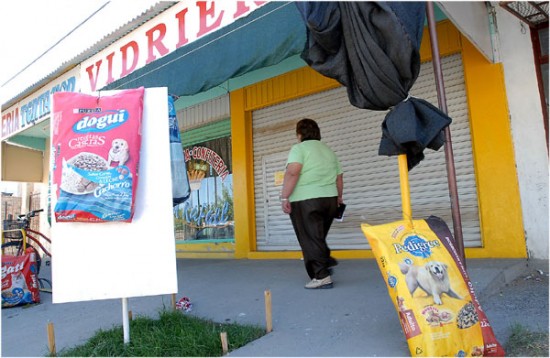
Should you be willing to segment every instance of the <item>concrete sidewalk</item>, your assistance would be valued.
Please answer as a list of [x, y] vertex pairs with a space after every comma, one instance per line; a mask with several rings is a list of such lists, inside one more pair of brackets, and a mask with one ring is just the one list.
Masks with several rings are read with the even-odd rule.
[[[265, 326], [265, 290], [271, 291], [273, 326], [272, 332], [242, 348], [229, 353], [230, 356], [410, 356], [405, 338], [386, 288], [374, 259], [354, 260], [341, 260], [334, 273], [335, 288], [328, 290], [307, 290], [302, 287], [308, 279], [301, 260], [228, 260], [178, 259], [178, 298], [188, 296], [194, 306], [190, 314], [220, 322], [232, 322]], [[42, 304], [28, 307], [19, 307], [2, 310], [2, 356], [44, 356], [48, 354], [47, 323], [54, 322], [57, 351], [83, 343], [100, 328], [107, 329], [122, 323], [122, 300], [111, 300], [58, 304], [51, 304], [51, 294], [42, 293]], [[487, 309], [500, 289], [519, 276], [536, 268], [543, 270], [547, 281], [548, 261], [530, 263], [526, 260], [499, 260], [471, 259], [467, 261], [469, 275], [482, 306], [485, 310], [497, 337], [502, 344], [507, 338], [509, 325], [516, 322], [540, 330], [548, 330], [548, 291], [536, 298], [542, 305], [535, 310], [521, 310], [502, 305]], [[171, 295], [129, 299], [129, 307], [134, 316], [145, 315], [157, 318], [158, 311], [171, 306]], [[530, 295], [524, 291], [518, 292], [520, 304], [525, 304], [521, 295]]]

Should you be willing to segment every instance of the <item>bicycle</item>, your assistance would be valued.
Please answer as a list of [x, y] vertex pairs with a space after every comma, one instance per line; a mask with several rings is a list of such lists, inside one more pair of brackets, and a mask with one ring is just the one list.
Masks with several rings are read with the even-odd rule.
[[[37, 277], [41, 291], [50, 292], [52, 285], [50, 280], [38, 277], [41, 268], [42, 260], [42, 256], [37, 248], [38, 246], [45, 256], [51, 257], [50, 251], [45, 248], [38, 238], [39, 237], [43, 239], [51, 245], [51, 240], [43, 234], [30, 228], [30, 219], [34, 217], [39, 213], [43, 211], [43, 209], [34, 210], [26, 214], [18, 215], [17, 220], [4, 220], [4, 225], [2, 233], [2, 240], [1, 251], [2, 255], [6, 255], [19, 256], [24, 254], [26, 249], [29, 247], [35, 252], [37, 267]], [[49, 289], [47, 289], [45, 284], [49, 285]], [[49, 261], [45, 264], [49, 266]], [[30, 240], [33, 244], [29, 243]]]

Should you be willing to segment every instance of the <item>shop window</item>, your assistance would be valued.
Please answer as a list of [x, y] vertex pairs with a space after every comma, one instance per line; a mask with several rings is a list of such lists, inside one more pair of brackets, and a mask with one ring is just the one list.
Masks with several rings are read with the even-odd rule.
[[538, 27], [530, 29], [532, 38], [539, 85], [539, 88], [543, 110], [544, 126], [546, 132], [547, 148], [548, 150], [548, 127], [549, 123], [548, 112], [549, 105], [548, 98], [548, 76], [549, 68], [548, 57], [549, 43], [548, 22], [536, 26]]
[[231, 161], [231, 136], [208, 140], [183, 147], [186, 165], [191, 188], [191, 196], [186, 202], [177, 206], [174, 211], [175, 218], [176, 240], [202, 242], [208, 241], [221, 242], [234, 241], [233, 187]]

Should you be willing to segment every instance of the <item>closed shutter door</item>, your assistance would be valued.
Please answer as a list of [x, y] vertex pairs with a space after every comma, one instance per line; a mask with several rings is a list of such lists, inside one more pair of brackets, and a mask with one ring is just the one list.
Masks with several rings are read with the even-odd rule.
[[[350, 105], [345, 88], [341, 87], [258, 110], [253, 112], [254, 164], [257, 241], [257, 250], [296, 250], [300, 249], [288, 216], [282, 213], [278, 198], [282, 187], [276, 185], [276, 174], [284, 170], [289, 149], [297, 140], [295, 134], [295, 123], [305, 117], [316, 119], [321, 129], [322, 141], [328, 144], [338, 155], [344, 170], [344, 200], [347, 205], [344, 223], [334, 222], [327, 241], [332, 249], [365, 249], [370, 248], [360, 228], [361, 223], [380, 224], [402, 219], [401, 201], [397, 157], [378, 156], [378, 151], [381, 135], [381, 125], [386, 113], [359, 109]], [[464, 243], [466, 247], [480, 247], [481, 243], [476, 189], [466, 96], [464, 85], [461, 55], [453, 55], [442, 59], [448, 110], [453, 121], [451, 128], [458, 189], [461, 209]], [[444, 152], [442, 147], [438, 152], [429, 149], [425, 151], [426, 158], [409, 173], [413, 218], [418, 219], [434, 215], [441, 217], [453, 231]], [[431, 61], [422, 65], [420, 74], [411, 94], [437, 105], [437, 97]]]

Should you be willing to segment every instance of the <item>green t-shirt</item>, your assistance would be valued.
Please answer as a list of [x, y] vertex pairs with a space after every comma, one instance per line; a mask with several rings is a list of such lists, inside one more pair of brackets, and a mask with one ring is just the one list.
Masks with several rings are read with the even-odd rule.
[[290, 151], [287, 163], [300, 163], [302, 166], [299, 179], [292, 193], [288, 200], [292, 202], [323, 197], [333, 197], [338, 195], [336, 184], [336, 178], [338, 174], [342, 174], [342, 169], [337, 157], [333, 151], [325, 144], [317, 140], [307, 140], [293, 146]]

